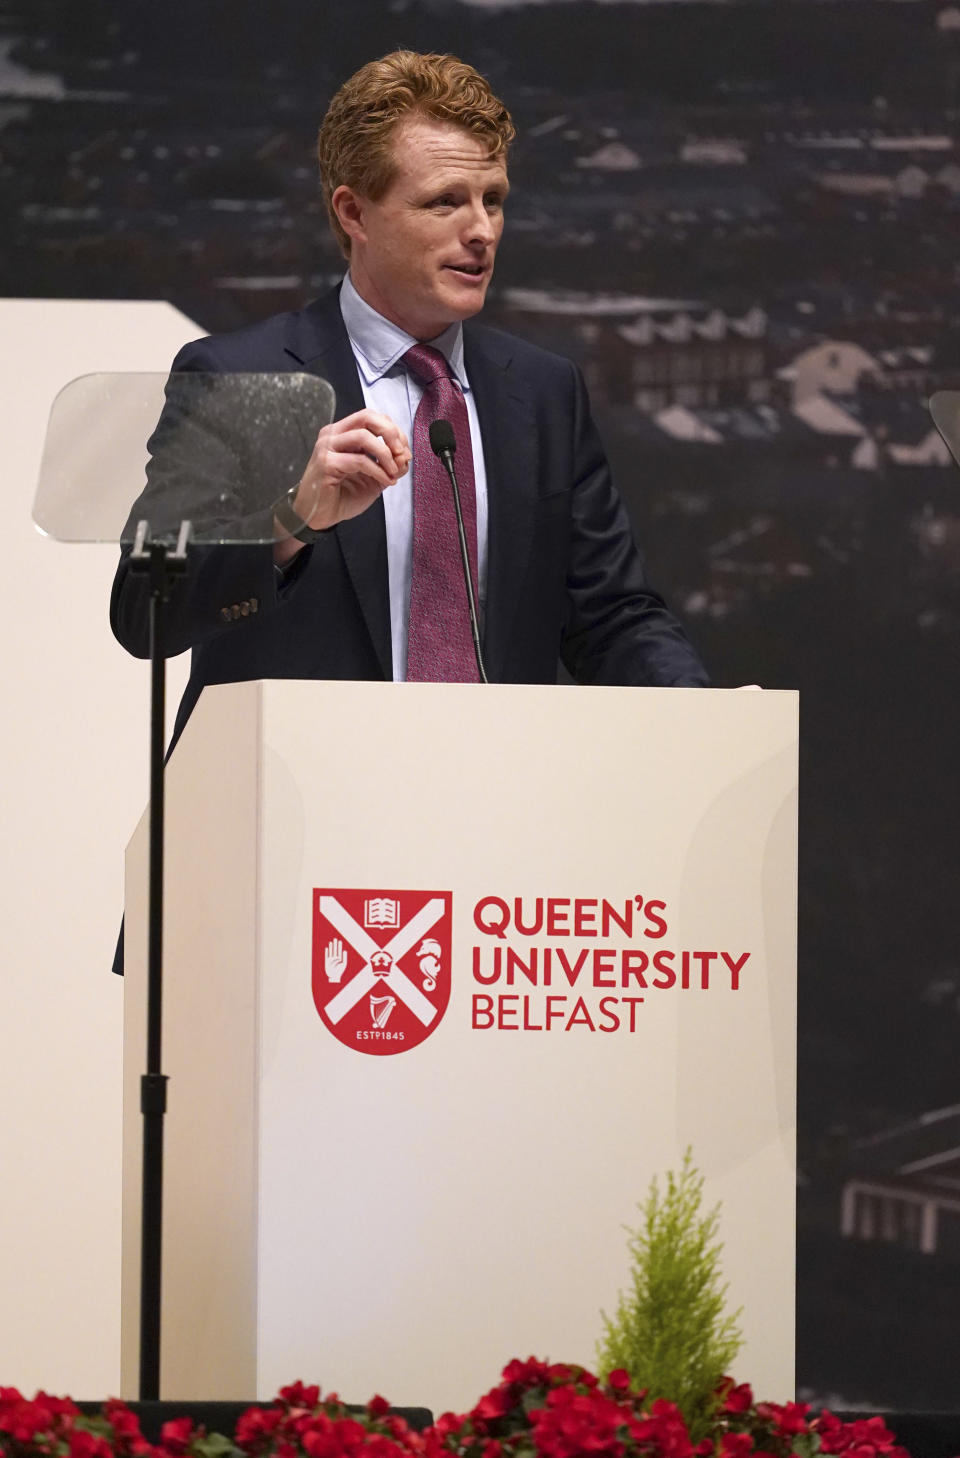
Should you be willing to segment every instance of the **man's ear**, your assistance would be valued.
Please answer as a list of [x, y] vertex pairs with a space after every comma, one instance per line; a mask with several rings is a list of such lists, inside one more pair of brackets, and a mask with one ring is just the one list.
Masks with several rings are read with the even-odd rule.
[[365, 242], [366, 235], [364, 225], [364, 206], [362, 197], [347, 185], [341, 185], [334, 190], [331, 199], [331, 204], [341, 226], [352, 242]]

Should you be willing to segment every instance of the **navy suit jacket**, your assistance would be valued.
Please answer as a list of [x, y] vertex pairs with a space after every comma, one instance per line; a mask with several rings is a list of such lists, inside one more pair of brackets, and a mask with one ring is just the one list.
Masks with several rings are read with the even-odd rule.
[[[706, 674], [683, 631], [648, 582], [590, 413], [583, 380], [573, 363], [501, 332], [468, 321], [464, 326], [465, 363], [481, 426], [489, 496], [488, 561], [483, 647], [489, 679], [498, 682], [555, 683], [560, 658], [577, 681], [602, 684], [706, 685]], [[365, 513], [336, 527], [302, 552], [288, 583], [278, 586], [270, 547], [197, 548], [190, 571], [173, 590], [166, 629], [168, 654], [192, 649], [192, 672], [176, 724], [178, 734], [205, 684], [267, 677], [389, 680], [392, 674], [386, 538], [382, 501], [377, 500]], [[174, 371], [249, 372], [308, 371], [327, 378], [336, 393], [338, 418], [364, 407], [361, 384], [335, 291], [302, 309], [229, 334], [190, 343], [176, 358]], [[149, 654], [148, 597], [145, 577], [131, 574], [123, 556], [111, 600], [111, 624], [120, 642], [138, 657]]]

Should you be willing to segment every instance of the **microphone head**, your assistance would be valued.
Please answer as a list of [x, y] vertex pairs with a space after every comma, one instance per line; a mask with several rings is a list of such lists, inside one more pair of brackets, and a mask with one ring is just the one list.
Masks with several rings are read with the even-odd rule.
[[438, 419], [431, 422], [429, 429], [429, 436], [431, 448], [437, 457], [441, 457], [446, 453], [454, 454], [456, 450], [456, 441], [454, 432], [451, 422], [445, 419]]

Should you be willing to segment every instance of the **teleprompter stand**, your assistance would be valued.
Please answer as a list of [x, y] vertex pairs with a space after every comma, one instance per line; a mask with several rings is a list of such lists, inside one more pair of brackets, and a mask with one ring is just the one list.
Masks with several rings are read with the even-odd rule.
[[[131, 580], [132, 616], [143, 623], [148, 638], [151, 669], [149, 781], [149, 862], [145, 1071], [141, 1077], [142, 1144], [139, 1351], [139, 1398], [151, 1402], [160, 1397], [164, 1138], [168, 1080], [162, 1069], [163, 1002], [165, 661], [169, 651], [180, 652], [185, 644], [167, 645], [167, 628], [175, 596], [182, 638], [189, 611], [193, 553], [242, 546], [269, 549], [298, 523], [293, 501], [308, 520], [313, 504], [304, 482], [317, 476], [317, 434], [334, 416], [334, 395], [326, 381], [306, 374], [107, 374], [83, 376], [61, 391], [52, 406], [33, 511], [35, 523], [43, 533], [66, 542], [118, 542]], [[282, 506], [286, 528], [276, 518]]]
[[140, 1348], [139, 1392], [141, 1400], [155, 1401], [159, 1398], [160, 1370], [164, 1119], [166, 1111], [166, 1077], [162, 1071], [162, 970], [164, 863], [164, 742], [166, 665], [164, 647], [164, 614], [173, 580], [186, 574], [190, 523], [183, 520], [173, 549], [164, 541], [148, 541], [149, 524], [141, 519], [130, 556], [130, 571], [147, 574], [150, 593], [150, 748], [147, 1031], [146, 1069], [141, 1079], [141, 1108], [143, 1116], [143, 1143]]

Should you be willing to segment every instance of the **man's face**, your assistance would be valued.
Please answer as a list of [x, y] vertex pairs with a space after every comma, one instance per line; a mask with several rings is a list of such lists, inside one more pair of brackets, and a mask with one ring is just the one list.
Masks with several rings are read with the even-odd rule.
[[375, 202], [345, 187], [335, 190], [333, 203], [351, 240], [351, 278], [360, 295], [377, 311], [421, 341], [434, 338], [450, 324], [476, 315], [483, 305], [503, 227], [503, 207], [509, 185], [503, 160], [491, 158], [484, 143], [457, 125], [417, 118], [401, 123], [392, 140], [395, 174], [383, 198]]

